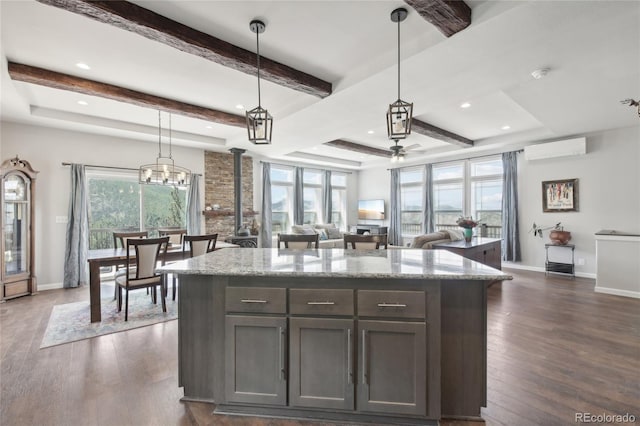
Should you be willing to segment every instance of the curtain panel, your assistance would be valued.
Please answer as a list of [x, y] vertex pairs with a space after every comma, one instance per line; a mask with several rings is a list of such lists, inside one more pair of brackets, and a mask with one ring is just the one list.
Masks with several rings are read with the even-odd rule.
[[390, 200], [390, 217], [388, 241], [390, 245], [400, 246], [402, 245], [401, 214], [401, 201], [400, 178], [400, 169], [395, 168], [390, 170], [391, 177]]
[[189, 191], [187, 195], [187, 212], [186, 221], [187, 233], [190, 235], [201, 235], [201, 229], [202, 211], [200, 199], [200, 175], [196, 174], [192, 174], [190, 184]]
[[262, 228], [260, 234], [261, 247], [266, 248], [272, 248], [272, 207], [271, 184], [270, 176], [271, 170], [271, 164], [263, 161], [262, 166], [262, 201], [261, 216]]
[[332, 223], [332, 201], [331, 170], [324, 170], [323, 173], [322, 194], [323, 200], [323, 219], [325, 224]]
[[503, 172], [502, 211], [502, 261], [521, 261], [521, 256], [519, 236], [517, 184], [517, 152], [506, 152], [502, 154]]
[[300, 167], [295, 167], [294, 172], [295, 173], [294, 180], [294, 192], [293, 196], [294, 222], [295, 225], [302, 225], [304, 222], [304, 168]]
[[71, 164], [71, 185], [65, 246], [63, 288], [74, 288], [79, 286], [88, 284], [89, 280], [88, 267], [88, 237], [89, 233], [88, 218], [88, 196], [85, 166], [80, 164]]
[[434, 221], [434, 209], [433, 182], [432, 171], [433, 167], [432, 164], [425, 164], [425, 193], [423, 209], [424, 215], [424, 233], [430, 233], [434, 232], [435, 228]]

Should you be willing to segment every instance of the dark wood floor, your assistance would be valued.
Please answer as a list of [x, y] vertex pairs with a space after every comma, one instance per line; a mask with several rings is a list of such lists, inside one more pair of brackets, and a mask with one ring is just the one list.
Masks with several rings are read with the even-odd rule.
[[[488, 344], [488, 405], [483, 414], [487, 424], [518, 426], [575, 424], [575, 412], [587, 412], [594, 415], [631, 413], [640, 421], [640, 300], [593, 293], [594, 281], [580, 278], [573, 280], [559, 276], [546, 277], [540, 273], [509, 270], [516, 278], [512, 281], [494, 285], [489, 289]], [[88, 289], [54, 290], [0, 304], [0, 425], [257, 425], [288, 426], [319, 423], [211, 416], [212, 405], [178, 402], [183, 393], [177, 386], [177, 322], [173, 321], [40, 350], [39, 346], [53, 305], [88, 299]]]

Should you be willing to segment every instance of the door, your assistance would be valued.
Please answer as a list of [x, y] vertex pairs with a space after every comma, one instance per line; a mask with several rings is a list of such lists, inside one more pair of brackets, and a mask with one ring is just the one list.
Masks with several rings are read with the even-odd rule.
[[286, 391], [287, 387], [286, 370], [286, 352], [287, 330], [285, 317], [257, 316], [241, 316], [227, 315], [225, 326], [225, 394], [227, 402], [236, 402], [272, 405], [286, 405]]
[[291, 406], [342, 409], [354, 410], [353, 360], [354, 353], [353, 337], [354, 323], [353, 319], [303, 318], [291, 318], [290, 323], [290, 379], [289, 398]]
[[426, 324], [422, 322], [358, 321], [358, 368], [357, 411], [421, 415], [426, 415], [426, 373], [427, 369], [426, 344]]

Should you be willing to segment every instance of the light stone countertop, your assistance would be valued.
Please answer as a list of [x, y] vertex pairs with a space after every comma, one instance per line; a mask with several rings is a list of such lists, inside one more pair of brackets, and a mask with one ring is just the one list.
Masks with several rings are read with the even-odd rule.
[[200, 275], [236, 276], [309, 277], [378, 278], [411, 279], [455, 279], [478, 280], [509, 280], [513, 277], [490, 267], [444, 250], [401, 249], [391, 250], [356, 250], [334, 249], [302, 250], [267, 248], [243, 248], [218, 250], [201, 256], [172, 263], [160, 268], [161, 272]]

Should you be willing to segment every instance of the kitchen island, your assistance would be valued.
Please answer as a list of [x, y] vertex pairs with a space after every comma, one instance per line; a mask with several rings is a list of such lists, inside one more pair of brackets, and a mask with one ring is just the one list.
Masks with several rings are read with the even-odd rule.
[[184, 400], [214, 402], [218, 413], [400, 424], [437, 424], [441, 417], [479, 417], [481, 407], [486, 404], [486, 291], [488, 283], [512, 278], [502, 272], [446, 251], [406, 249], [392, 250], [308, 250], [248, 249], [219, 251], [165, 266], [161, 270], [179, 274], [179, 386], [184, 387]]

